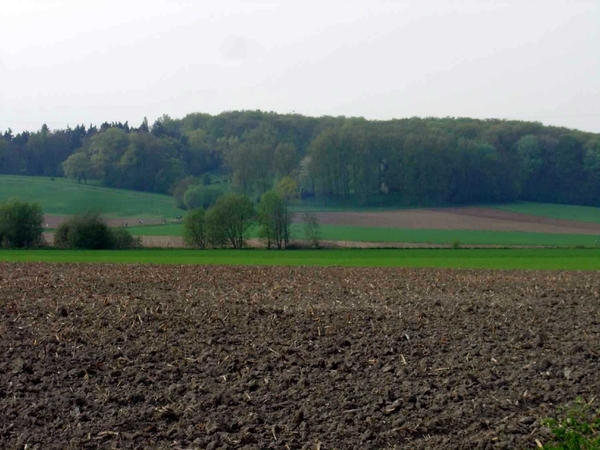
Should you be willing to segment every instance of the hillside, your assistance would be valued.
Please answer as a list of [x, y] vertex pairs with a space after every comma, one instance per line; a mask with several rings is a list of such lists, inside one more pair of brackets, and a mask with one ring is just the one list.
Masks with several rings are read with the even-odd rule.
[[600, 135], [524, 121], [462, 118], [416, 118], [373, 121], [355, 117], [313, 117], [257, 111], [231, 111], [216, 115], [193, 113], [179, 119], [165, 115], [150, 126], [145, 122], [137, 128], [125, 123], [104, 123], [100, 128], [80, 126], [52, 131], [45, 125], [39, 132], [14, 134], [9, 130], [0, 135], [0, 174], [66, 177], [79, 181], [96, 180], [102, 186], [165, 194], [177, 191], [179, 200], [196, 184], [211, 184], [213, 177], [226, 177], [236, 190], [256, 199], [283, 177], [292, 176], [298, 184], [303, 199], [352, 206], [412, 207], [455, 206], [510, 203], [518, 201], [600, 206]]
[[83, 213], [91, 209], [97, 209], [107, 216], [115, 218], [133, 218], [158, 220], [163, 219], [173, 219], [185, 212], [174, 207], [173, 197], [165, 195], [109, 188], [82, 184], [62, 178], [31, 177], [11, 176], [0, 176], [0, 202], [13, 197], [17, 197], [25, 200], [39, 202], [46, 214], [59, 215], [69, 215]]

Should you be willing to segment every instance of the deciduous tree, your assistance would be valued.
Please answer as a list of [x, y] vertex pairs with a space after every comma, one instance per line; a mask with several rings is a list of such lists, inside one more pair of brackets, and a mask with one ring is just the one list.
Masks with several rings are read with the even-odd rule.
[[189, 246], [192, 247], [204, 249], [207, 245], [207, 241], [205, 221], [205, 210], [202, 208], [196, 208], [186, 214], [183, 225], [184, 229], [183, 235], [185, 243]]
[[[247, 231], [252, 224], [255, 217], [254, 205], [248, 197], [240, 194], [232, 193], [227, 193], [220, 197], [215, 204], [207, 212], [207, 219], [210, 219], [210, 226], [208, 231], [211, 233], [211, 241], [218, 243], [221, 241], [221, 236], [223, 236], [230, 246], [236, 249], [243, 248]], [[222, 230], [218, 232], [218, 227]], [[212, 236], [213, 232], [217, 236]]]
[[89, 178], [91, 178], [92, 172], [92, 163], [88, 155], [83, 152], [79, 152], [73, 154], [62, 164], [65, 176], [68, 178], [76, 180], [80, 184], [82, 180], [86, 183]]
[[258, 219], [260, 227], [260, 236], [266, 240], [268, 249], [274, 244], [280, 250], [289, 243], [285, 239], [289, 231], [287, 208], [285, 201], [277, 192], [271, 190], [264, 193], [261, 197], [258, 207]]

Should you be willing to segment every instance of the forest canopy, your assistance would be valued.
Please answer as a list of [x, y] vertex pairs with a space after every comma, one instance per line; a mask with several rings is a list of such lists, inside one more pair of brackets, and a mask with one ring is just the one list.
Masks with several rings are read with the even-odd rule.
[[212, 177], [225, 177], [234, 189], [257, 200], [285, 177], [292, 177], [299, 185], [302, 197], [343, 200], [354, 204], [425, 205], [429, 206], [505, 202], [518, 200], [593, 205], [600, 204], [600, 135], [563, 128], [546, 126], [536, 122], [458, 118], [414, 118], [384, 121], [369, 121], [362, 118], [317, 117], [256, 111], [233, 111], [214, 115], [194, 113], [177, 120], [165, 114], [150, 126], [146, 120], [137, 128], [125, 123], [105, 123], [100, 127], [79, 125], [74, 128], [51, 130], [45, 125], [39, 131], [14, 134], [10, 129], [0, 134], [0, 173], [35, 176], [68, 177], [83, 183], [93, 179], [105, 186], [179, 195], [181, 205], [186, 191], [210, 184]]

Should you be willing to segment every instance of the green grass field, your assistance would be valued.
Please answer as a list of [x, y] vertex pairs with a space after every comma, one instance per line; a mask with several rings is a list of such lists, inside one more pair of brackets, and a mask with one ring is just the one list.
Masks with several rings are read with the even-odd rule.
[[15, 197], [25, 200], [39, 202], [46, 214], [68, 215], [82, 213], [92, 208], [98, 209], [109, 217], [120, 217], [154, 219], [173, 218], [185, 212], [175, 208], [172, 196], [125, 190], [107, 188], [91, 185], [79, 184], [74, 181], [56, 177], [53, 182], [50, 178], [40, 177], [0, 176], [0, 202]]
[[[453, 244], [456, 240], [462, 245], [532, 246], [569, 247], [597, 247], [600, 243], [600, 236], [576, 234], [558, 234], [536, 233], [455, 230], [439, 230], [405, 229], [349, 226], [321, 225], [322, 240], [391, 243], [395, 242], [412, 243], [445, 244]], [[128, 228], [134, 236], [181, 236], [183, 229], [182, 224], [171, 224]], [[296, 239], [303, 239], [302, 225], [295, 223], [292, 227], [292, 237]], [[258, 237], [258, 231], [256, 227], [250, 230], [248, 237]]]
[[509, 269], [600, 270], [600, 250], [568, 249], [519, 249], [439, 250], [412, 250], [293, 250], [289, 251], [247, 250], [164, 250], [105, 251], [33, 250], [0, 250], [0, 261], [17, 262], [123, 263], [228, 265], [327, 266], [455, 268], [466, 269]]
[[405, 229], [366, 227], [325, 225], [321, 227], [323, 239], [328, 240], [390, 243], [389, 242], [419, 243], [438, 244], [453, 244], [456, 240], [462, 245], [488, 245], [511, 246], [556, 246], [561, 247], [590, 246], [596, 246], [600, 236], [573, 234], [559, 234], [511, 232], [457, 230]]

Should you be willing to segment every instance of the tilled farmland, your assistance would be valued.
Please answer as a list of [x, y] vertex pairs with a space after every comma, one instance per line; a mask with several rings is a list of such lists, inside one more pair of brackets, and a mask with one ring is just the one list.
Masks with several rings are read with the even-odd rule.
[[352, 449], [529, 449], [548, 441], [548, 433], [539, 422], [580, 395], [589, 401], [600, 393], [600, 276], [596, 273], [382, 269], [217, 267], [114, 265], [0, 264], [0, 448], [5, 449]]

